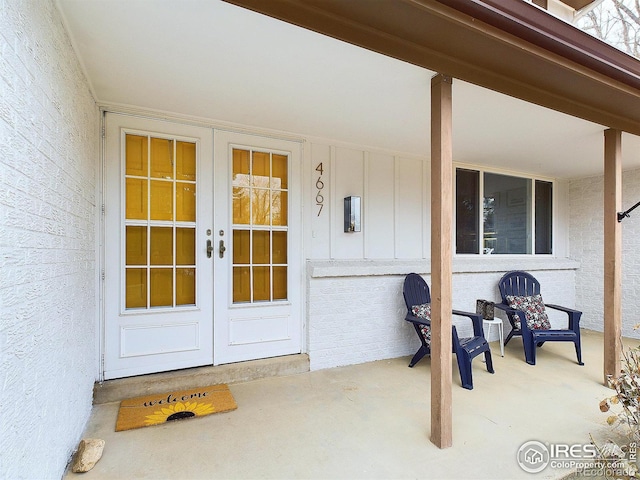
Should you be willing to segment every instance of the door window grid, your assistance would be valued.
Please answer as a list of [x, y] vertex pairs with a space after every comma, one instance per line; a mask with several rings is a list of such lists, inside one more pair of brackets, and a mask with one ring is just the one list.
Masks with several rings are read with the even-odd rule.
[[242, 149], [233, 149], [232, 155], [233, 163], [233, 303], [247, 303], [281, 301], [287, 300], [287, 267], [288, 203], [288, 156], [277, 153]]
[[125, 138], [125, 211], [124, 234], [126, 255], [124, 259], [125, 309], [144, 310], [182, 306], [196, 305], [195, 254], [196, 174], [196, 144], [171, 138], [161, 138], [142, 135], [127, 134]]

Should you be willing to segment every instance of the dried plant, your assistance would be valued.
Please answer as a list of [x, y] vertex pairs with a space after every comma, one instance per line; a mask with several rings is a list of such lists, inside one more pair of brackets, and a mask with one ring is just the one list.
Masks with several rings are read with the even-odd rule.
[[[622, 475], [617, 474], [614, 478], [622, 478], [631, 479], [640, 478], [635, 456], [637, 446], [640, 442], [640, 346], [622, 352], [621, 367], [621, 373], [617, 376], [608, 375], [608, 385], [615, 391], [615, 395], [603, 399], [599, 405], [601, 412], [612, 412], [607, 419], [607, 423], [621, 432], [626, 440], [621, 445], [609, 439], [604, 445], [598, 446], [592, 438], [592, 443], [596, 446], [600, 459], [610, 463], [615, 463], [622, 468], [617, 469], [625, 473]], [[613, 409], [617, 409], [619, 413], [613, 413]], [[605, 478], [613, 478], [609, 476]]]
[[609, 376], [608, 381], [610, 388], [615, 389], [616, 395], [603, 399], [600, 403], [600, 411], [607, 412], [611, 409], [612, 405], [620, 405], [622, 409], [618, 414], [609, 416], [606, 422], [610, 425], [614, 425], [625, 427], [630, 440], [636, 442], [640, 441], [640, 347], [636, 347], [622, 353], [622, 366], [620, 376]]

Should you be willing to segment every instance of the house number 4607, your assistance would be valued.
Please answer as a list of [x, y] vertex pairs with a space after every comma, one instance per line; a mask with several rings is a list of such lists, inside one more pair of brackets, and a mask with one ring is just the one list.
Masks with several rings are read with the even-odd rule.
[[318, 210], [317, 216], [319, 217], [322, 211], [324, 204], [324, 198], [322, 194], [322, 191], [324, 187], [324, 182], [322, 181], [323, 169], [323, 164], [322, 162], [317, 165], [318, 166], [314, 169], [320, 173], [317, 179], [315, 185], [317, 192], [315, 199]]

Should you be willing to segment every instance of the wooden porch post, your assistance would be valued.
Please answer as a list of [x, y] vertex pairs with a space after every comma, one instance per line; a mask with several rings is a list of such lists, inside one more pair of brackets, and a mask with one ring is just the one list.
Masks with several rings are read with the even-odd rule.
[[619, 375], [621, 366], [621, 334], [622, 312], [621, 304], [622, 300], [621, 284], [622, 250], [621, 225], [617, 220], [617, 212], [621, 211], [622, 177], [621, 130], [607, 129], [604, 133], [604, 297], [604, 381], [607, 386], [607, 375]]
[[452, 229], [453, 207], [452, 187], [453, 177], [452, 154], [452, 78], [440, 74], [433, 77], [431, 83], [431, 265], [432, 301], [431, 306], [432, 328], [431, 355], [431, 441], [440, 448], [452, 447], [452, 376], [451, 371], [452, 349]]

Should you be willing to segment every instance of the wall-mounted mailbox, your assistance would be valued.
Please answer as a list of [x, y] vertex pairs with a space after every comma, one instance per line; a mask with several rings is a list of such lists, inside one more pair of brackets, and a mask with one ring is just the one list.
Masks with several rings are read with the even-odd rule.
[[361, 198], [357, 196], [344, 197], [344, 232], [361, 232]]

